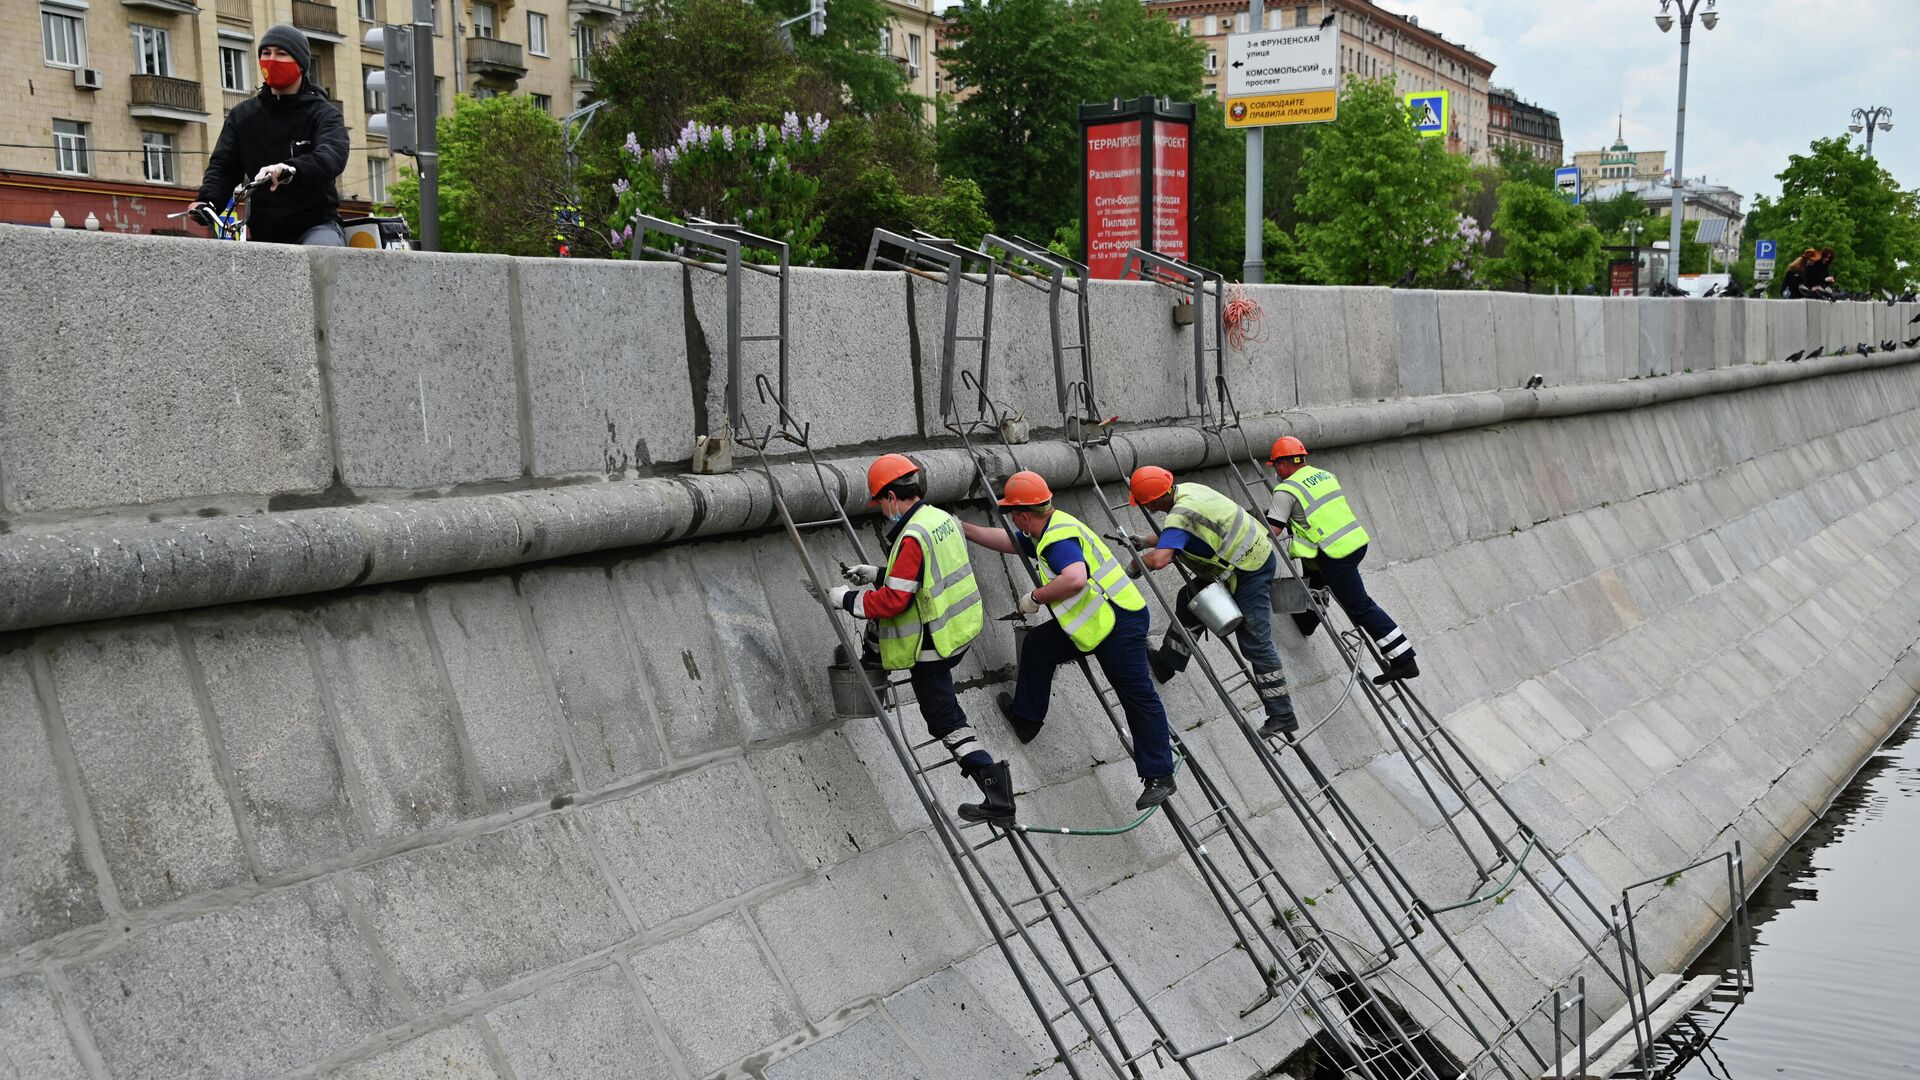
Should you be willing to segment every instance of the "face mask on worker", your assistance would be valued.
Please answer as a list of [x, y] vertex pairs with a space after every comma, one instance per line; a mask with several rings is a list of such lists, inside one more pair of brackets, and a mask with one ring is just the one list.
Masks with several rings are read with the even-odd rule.
[[301, 68], [297, 60], [262, 57], [259, 61], [263, 83], [270, 88], [277, 90], [284, 90], [293, 86], [302, 76]]

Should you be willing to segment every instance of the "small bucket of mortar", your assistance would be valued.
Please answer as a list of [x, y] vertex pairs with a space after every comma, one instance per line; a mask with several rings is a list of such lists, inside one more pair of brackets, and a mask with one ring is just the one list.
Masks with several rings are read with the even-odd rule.
[[1244, 616], [1225, 585], [1217, 581], [1209, 584], [1198, 592], [1190, 602], [1190, 609], [1211, 632], [1222, 638], [1234, 632], [1242, 623]]
[[871, 687], [874, 694], [884, 698], [888, 683], [887, 673], [884, 669], [862, 665], [856, 666], [842, 662], [829, 665], [829, 679], [834, 710], [837, 717], [845, 719], [871, 717], [875, 716], [871, 698], [863, 687], [862, 682]]
[[1310, 609], [1310, 600], [1308, 590], [1304, 581], [1297, 577], [1289, 576], [1274, 579], [1271, 591], [1272, 610], [1279, 613], [1301, 613]]

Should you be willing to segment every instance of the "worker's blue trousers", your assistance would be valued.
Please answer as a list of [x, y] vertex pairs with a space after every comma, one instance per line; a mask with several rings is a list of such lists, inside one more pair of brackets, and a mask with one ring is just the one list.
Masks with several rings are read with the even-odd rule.
[[[1143, 778], [1166, 776], [1175, 771], [1168, 720], [1147, 664], [1147, 644], [1150, 619], [1149, 612], [1116, 610], [1116, 625], [1091, 655], [1118, 696], [1129, 726], [1137, 772]], [[1076, 661], [1083, 655], [1057, 623], [1047, 620], [1028, 632], [1019, 660], [1012, 712], [1023, 720], [1041, 724], [1047, 714], [1054, 672], [1059, 666]]]

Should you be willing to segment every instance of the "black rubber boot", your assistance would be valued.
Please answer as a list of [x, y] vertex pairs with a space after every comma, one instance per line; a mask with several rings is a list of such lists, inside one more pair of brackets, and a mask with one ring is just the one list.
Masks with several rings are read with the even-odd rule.
[[974, 778], [984, 797], [982, 802], [962, 804], [958, 808], [958, 815], [965, 820], [1005, 824], [1014, 822], [1015, 810], [1009, 763], [996, 762]]
[[1164, 803], [1177, 791], [1173, 775], [1145, 778], [1142, 792], [1135, 804], [1136, 810], [1144, 811]]
[[1410, 654], [1404, 654], [1391, 660], [1383, 672], [1372, 680], [1376, 686], [1385, 686], [1396, 681], [1414, 678], [1420, 674], [1415, 657]]
[[1151, 673], [1156, 683], [1163, 684], [1171, 680], [1178, 673], [1162, 656], [1163, 648], [1149, 650], [1147, 655]]
[[1290, 734], [1298, 730], [1299, 725], [1297, 717], [1293, 712], [1278, 716], [1270, 715], [1260, 730], [1261, 737], [1269, 738], [1284, 734]]
[[1290, 617], [1304, 638], [1311, 636], [1321, 623], [1320, 617], [1315, 611], [1290, 613]]
[[1038, 722], [1029, 722], [1017, 716], [1013, 710], [1013, 698], [1011, 693], [1003, 691], [996, 695], [996, 704], [1000, 713], [1012, 728], [1021, 744], [1030, 743], [1040, 732], [1043, 724]]

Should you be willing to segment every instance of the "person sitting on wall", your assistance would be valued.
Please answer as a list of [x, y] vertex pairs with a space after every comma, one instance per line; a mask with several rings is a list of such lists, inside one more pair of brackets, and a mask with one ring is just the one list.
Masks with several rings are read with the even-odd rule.
[[1017, 534], [1013, 536], [1003, 529], [962, 522], [968, 540], [993, 551], [1034, 558], [1041, 587], [1021, 594], [1016, 605], [1022, 614], [1035, 614], [1044, 606], [1054, 617], [1029, 631], [1020, 654], [1015, 692], [998, 694], [997, 705], [1023, 744], [1037, 736], [1047, 715], [1054, 671], [1060, 666], [1092, 654], [1118, 697], [1129, 726], [1136, 769], [1144, 784], [1135, 809], [1144, 810], [1162, 804], [1176, 792], [1170, 726], [1148, 667], [1147, 642], [1150, 619], [1144, 598], [1108, 547], [1084, 522], [1053, 506], [1053, 496], [1043, 477], [1024, 470], [1008, 479], [1001, 501]]
[[280, 23], [261, 36], [258, 55], [262, 84], [261, 92], [232, 108], [208, 162], [192, 213], [220, 210], [236, 186], [248, 178], [263, 186], [252, 193], [246, 227], [251, 240], [277, 243], [346, 247], [346, 240], [339, 218], [336, 180], [346, 167], [350, 142], [341, 113], [309, 76], [312, 51], [305, 35], [293, 26]]

